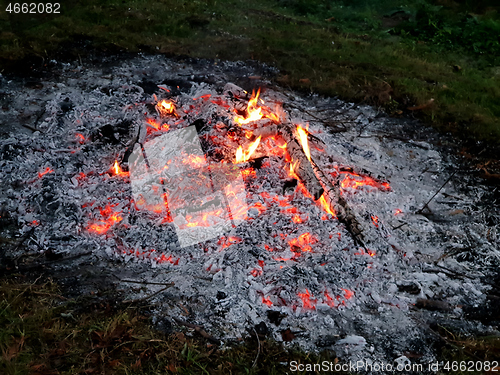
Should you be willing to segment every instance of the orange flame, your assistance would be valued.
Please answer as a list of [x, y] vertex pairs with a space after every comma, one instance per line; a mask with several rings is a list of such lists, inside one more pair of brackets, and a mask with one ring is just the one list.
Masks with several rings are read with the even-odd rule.
[[129, 172], [127, 172], [123, 171], [119, 165], [117, 160], [115, 160], [115, 162], [112, 168], [115, 175], [118, 176], [123, 177], [127, 177], [129, 176]]
[[271, 112], [265, 116], [268, 118], [273, 122], [277, 124], [280, 122], [280, 118], [285, 116], [281, 106], [278, 104], [276, 104], [276, 106], [275, 113]]
[[306, 130], [301, 127], [302, 126], [297, 125], [297, 134], [298, 132], [300, 142], [302, 146], [304, 152], [309, 161], [311, 161], [311, 157], [310, 152], [308, 141], [308, 134]]
[[257, 104], [260, 93], [260, 88], [255, 96], [255, 93], [253, 93], [247, 107], [247, 117], [245, 118], [239, 115], [235, 115], [234, 121], [240, 125], [247, 124], [254, 121], [260, 120], [263, 116], [262, 112], [262, 108]]
[[374, 226], [378, 228], [379, 226], [379, 222], [378, 224], [379, 219], [378, 216], [371, 215], [372, 222], [374, 225]]
[[293, 159], [290, 163], [289, 170], [289, 177], [292, 178], [296, 179], [296, 180], [300, 181], [300, 180], [296, 174], [295, 171], [296, 166], [298, 165], [299, 161], [297, 161], [293, 162]]
[[322, 208], [324, 209], [327, 214], [331, 214], [333, 217], [337, 217], [336, 216], [335, 212], [331, 209], [331, 207], [328, 203], [325, 197], [325, 193], [320, 197], [319, 202]]
[[248, 161], [259, 145], [261, 140], [261, 136], [259, 136], [255, 141], [251, 143], [247, 151], [243, 151], [241, 144], [238, 148], [236, 152], [235, 159], [236, 163], [240, 163]]

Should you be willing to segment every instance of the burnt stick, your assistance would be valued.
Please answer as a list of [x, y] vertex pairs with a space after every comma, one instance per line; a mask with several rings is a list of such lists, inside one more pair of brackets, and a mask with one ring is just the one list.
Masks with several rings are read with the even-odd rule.
[[344, 198], [340, 194], [339, 180], [337, 180], [334, 186], [311, 157], [311, 165], [315, 173], [323, 186], [325, 190], [325, 198], [332, 209], [336, 214], [339, 221], [345, 224], [347, 230], [358, 244], [365, 248], [364, 242], [364, 238], [361, 226], [354, 213]]

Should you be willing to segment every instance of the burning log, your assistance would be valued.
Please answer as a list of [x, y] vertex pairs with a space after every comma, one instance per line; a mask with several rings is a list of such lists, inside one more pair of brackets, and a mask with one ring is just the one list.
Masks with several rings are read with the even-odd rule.
[[256, 129], [253, 133], [253, 137], [260, 137], [264, 138], [279, 135], [286, 141], [286, 148], [288, 153], [292, 159], [292, 163], [293, 171], [298, 178], [304, 185], [307, 190], [313, 197], [317, 201], [323, 195], [324, 189], [316, 176], [312, 167], [300, 143], [296, 138], [290, 124], [281, 124], [281, 126], [274, 124], [260, 129]]
[[364, 238], [361, 228], [361, 226], [354, 213], [345, 199], [341, 196], [339, 187], [340, 181], [337, 179], [335, 187], [331, 182], [324, 174], [315, 162], [311, 158], [311, 165], [325, 189], [325, 193], [324, 196], [330, 206], [335, 210], [338, 220], [346, 225], [346, 228], [357, 243], [364, 247], [365, 247], [363, 242]]
[[312, 158], [308, 158], [299, 142], [294, 134], [293, 127], [289, 124], [284, 124], [280, 126], [276, 124], [257, 129], [253, 133], [254, 137], [260, 136], [264, 139], [272, 136], [281, 135], [287, 143], [287, 150], [293, 160], [297, 162], [294, 168], [294, 172], [305, 187], [315, 200], [321, 199], [325, 199], [326, 203], [337, 216], [340, 222], [344, 223], [348, 231], [353, 237], [357, 243], [364, 247], [363, 241], [364, 239], [359, 221], [345, 199], [340, 194], [339, 180], [334, 186], [315, 162]]
[[[310, 134], [299, 126], [295, 127], [286, 121], [279, 123], [279, 117], [272, 124], [253, 130], [250, 139], [252, 143], [247, 152], [243, 151], [242, 146], [239, 147], [236, 156], [236, 163], [254, 159], [253, 153], [261, 141], [270, 137], [281, 136], [286, 143], [286, 149], [291, 159], [291, 171], [304, 186], [311, 195], [315, 201], [319, 201], [328, 213], [336, 216], [344, 224], [356, 243], [366, 248], [363, 242], [364, 238], [359, 221], [347, 202], [340, 194], [340, 181], [336, 180], [335, 187], [311, 157], [308, 141]], [[248, 92], [233, 84], [229, 83], [224, 87], [224, 93], [237, 100], [248, 100]], [[254, 109], [259, 93], [255, 97], [253, 94], [246, 108], [249, 114], [249, 120], [252, 116], [250, 112]], [[262, 118], [260, 108], [252, 112], [259, 114], [256, 118]], [[247, 121], [243, 122], [239, 117], [234, 120], [241, 125]]]
[[299, 179], [304, 185], [307, 190], [313, 197], [317, 201], [324, 194], [324, 189], [315, 174], [311, 164], [304, 152], [302, 147], [295, 137], [290, 127], [285, 125], [282, 128], [280, 133], [286, 142], [286, 147], [288, 152], [292, 159], [293, 171]]
[[233, 102], [233, 105], [236, 110], [240, 112], [244, 112], [246, 110], [250, 97], [249, 93], [240, 87], [236, 85], [231, 83], [227, 83], [224, 87], [223, 91], [224, 95], [231, 98]]

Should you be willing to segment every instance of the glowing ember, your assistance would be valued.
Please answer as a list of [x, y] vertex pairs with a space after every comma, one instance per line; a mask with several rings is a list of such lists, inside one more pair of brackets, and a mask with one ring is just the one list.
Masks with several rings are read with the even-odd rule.
[[159, 257], [154, 258], [157, 263], [162, 264], [169, 263], [174, 265], [178, 265], [180, 258], [179, 258], [175, 260], [173, 258], [171, 255], [167, 257], [164, 253]]
[[391, 190], [390, 186], [387, 182], [381, 183], [378, 182], [372, 178], [367, 176], [361, 176], [355, 173], [347, 172], [340, 172], [346, 175], [341, 183], [341, 187], [344, 189], [349, 188], [357, 189], [363, 186], [369, 186], [377, 188], [384, 191], [388, 191]]
[[205, 101], [207, 101], [211, 96], [211, 94], [207, 94], [196, 98], [193, 98], [193, 100], [197, 100], [202, 99]]
[[262, 297], [262, 302], [268, 306], [271, 307], [273, 304], [271, 300], [270, 299], [263, 296]]
[[160, 128], [160, 124], [158, 124], [158, 123], [155, 119], [151, 118], [147, 118], [146, 121], [149, 126], [157, 130]]
[[45, 175], [49, 173], [53, 173], [54, 171], [54, 170], [48, 167], [42, 172], [39, 172], [38, 175], [39, 178], [41, 178]]
[[362, 247], [361, 249], [360, 247], [359, 252], [356, 252], [355, 255], [370, 255], [368, 256], [372, 257], [376, 256], [376, 252], [370, 249], [367, 249], [365, 253], [365, 251]]
[[241, 237], [233, 236], [229, 236], [231, 237], [221, 237], [223, 238], [219, 239], [218, 244], [222, 246], [222, 249], [226, 248], [234, 244], [237, 244], [242, 242], [243, 241]]
[[261, 137], [260, 135], [255, 141], [251, 143], [247, 151], [243, 151], [243, 150], [242, 146], [239, 146], [236, 152], [235, 159], [235, 163], [240, 163], [245, 162], [250, 159], [251, 155], [254, 153], [260, 143]]
[[318, 300], [312, 300], [311, 298], [312, 296], [308, 290], [307, 288], [305, 293], [298, 293], [298, 296], [301, 298], [304, 310], [305, 309], [311, 309], [309, 310], [315, 309], [315, 305], [317, 301]]
[[127, 177], [129, 176], [129, 172], [127, 172], [123, 171], [119, 165], [117, 160], [115, 160], [115, 162], [112, 168], [115, 175], [121, 177]]
[[350, 299], [354, 296], [354, 292], [351, 291], [347, 289], [342, 289], [344, 292], [344, 296], [346, 299]]
[[84, 136], [80, 133], [76, 133], [75, 136], [79, 143], [81, 144], [85, 143], [86, 140]]
[[311, 156], [308, 141], [308, 134], [306, 130], [301, 127], [302, 126], [297, 125], [297, 134], [298, 132], [300, 142], [302, 146], [304, 152], [309, 161], [311, 161]]
[[243, 170], [242, 169], [241, 173], [244, 178], [252, 177], [256, 177], [256, 173], [255, 169], [251, 168], [248, 168]]
[[299, 224], [297, 223], [302, 223], [306, 221], [299, 216], [301, 215], [295, 214], [292, 219], [293, 222]]
[[312, 247], [309, 245], [312, 244], [317, 243], [317, 240], [311, 233], [307, 232], [301, 235], [297, 238], [291, 239], [288, 243], [292, 248], [292, 252], [295, 247], [295, 249], [299, 248], [300, 249], [304, 252], [312, 252]]
[[100, 221], [96, 223], [93, 223], [88, 226], [88, 230], [96, 234], [103, 234], [107, 232], [112, 226], [121, 221], [122, 221], [121, 212], [115, 212], [112, 210], [112, 206], [107, 205], [104, 209], [100, 209], [100, 213], [104, 220]]
[[396, 216], [401, 214], [404, 212], [400, 209], [396, 209], [394, 215]]
[[163, 100], [156, 105], [156, 107], [161, 116], [166, 116], [174, 114], [175, 116], [175, 107], [173, 103], [169, 101]]
[[260, 269], [254, 268], [256, 269], [253, 269], [250, 273], [253, 277], [257, 277], [261, 275], [262, 275], [263, 271]]
[[378, 228], [379, 227], [378, 220], [379, 220], [378, 216], [371, 215], [372, 222], [375, 226], [376, 227]]

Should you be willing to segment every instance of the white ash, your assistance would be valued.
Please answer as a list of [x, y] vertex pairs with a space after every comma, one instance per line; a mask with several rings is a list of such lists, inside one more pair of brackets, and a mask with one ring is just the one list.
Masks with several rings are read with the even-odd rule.
[[[306, 349], [331, 348], [345, 360], [393, 361], [409, 351], [422, 356], [417, 360], [428, 364], [435, 356], [425, 321], [463, 319], [462, 305], [475, 306], [483, 304], [492, 287], [483, 281], [500, 263], [498, 228], [500, 214], [493, 202], [493, 189], [470, 177], [452, 155], [433, 145], [434, 133], [413, 121], [386, 118], [372, 108], [316, 96], [303, 97], [263, 81], [262, 99], [273, 109], [275, 102], [283, 102], [291, 122], [309, 125], [309, 130], [325, 144], [323, 153], [311, 147], [314, 159], [329, 176], [349, 168], [390, 184], [390, 191], [369, 186], [343, 189], [343, 194], [363, 226], [371, 255], [355, 245], [346, 228], [335, 219], [323, 220], [324, 211], [297, 188], [282, 195], [287, 165], [282, 157], [270, 156], [246, 183], [248, 219], [218, 238], [183, 248], [179, 243], [173, 224], [164, 222], [162, 215], [135, 209], [129, 180], [108, 174], [115, 160], [121, 160], [138, 135], [142, 143], [156, 136], [145, 119], [159, 117], [150, 109], [154, 103], [153, 94], [142, 89], [146, 80], [162, 87], [155, 91], [158, 98], [169, 97], [176, 103], [179, 116], [161, 119], [173, 129], [181, 129], [201, 120], [200, 139], [208, 157], [231, 159], [240, 141], [229, 139], [227, 132], [234, 116], [231, 109], [211, 101], [216, 98], [228, 101], [222, 90], [228, 82], [241, 82], [265, 68], [237, 63], [199, 61], [179, 63], [157, 56], [140, 57], [96, 68], [73, 65], [56, 65], [54, 74], [41, 81], [43, 89], [25, 89], [20, 81], [1, 79], [8, 106], [0, 114], [2, 124], [1, 203], [19, 222], [21, 235], [36, 227], [27, 244], [29, 249], [19, 248], [13, 256], [50, 249], [68, 256], [90, 249], [120, 277], [124, 274], [142, 281], [174, 282], [176, 286], [155, 297], [157, 316], [178, 317], [204, 326], [207, 333], [226, 341], [245, 335], [249, 327], [264, 321], [277, 341], [283, 341], [280, 332], [288, 328], [297, 334], [293, 342]], [[100, 221], [107, 206], [122, 219], [101, 235], [89, 231], [89, 225]], [[413, 308], [417, 298], [437, 299], [449, 303], [454, 310], [432, 312]], [[310, 250], [297, 252], [287, 242], [306, 233], [315, 237]], [[425, 216], [416, 213], [439, 189], [446, 179], [456, 170], [456, 175], [428, 205], [433, 211]], [[159, 289], [156, 285], [138, 295], [125, 283], [119, 286], [130, 291], [129, 299], [141, 298]], [[278, 326], [269, 322], [267, 311], [278, 311], [286, 315]], [[105, 143], [98, 133], [107, 124], [112, 131]], [[295, 223], [287, 209], [295, 209], [305, 223]], [[309, 293], [313, 308], [308, 308], [299, 295]], [[345, 131], [325, 126], [324, 122], [332, 122]], [[325, 336], [338, 338], [324, 346]], [[28, 125], [39, 130], [34, 133], [19, 125]], [[478, 324], [467, 322], [471, 330]], [[53, 171], [37, 177], [48, 168]], [[378, 217], [378, 228], [371, 217]], [[405, 286], [414, 286], [411, 294]]]

